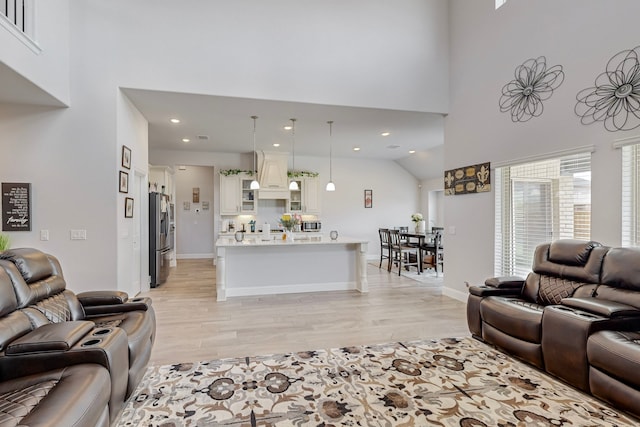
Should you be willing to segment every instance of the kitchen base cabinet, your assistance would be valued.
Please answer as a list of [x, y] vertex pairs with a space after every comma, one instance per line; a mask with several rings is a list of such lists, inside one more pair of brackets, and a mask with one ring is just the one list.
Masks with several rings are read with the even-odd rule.
[[280, 239], [266, 241], [246, 239], [242, 242], [236, 242], [234, 238], [224, 237], [219, 238], [216, 244], [216, 275], [217, 301], [224, 301], [229, 297], [290, 293], [347, 290], [356, 290], [363, 293], [368, 292], [366, 268], [367, 241], [340, 237], [337, 241], [331, 240], [325, 235], [288, 242]]

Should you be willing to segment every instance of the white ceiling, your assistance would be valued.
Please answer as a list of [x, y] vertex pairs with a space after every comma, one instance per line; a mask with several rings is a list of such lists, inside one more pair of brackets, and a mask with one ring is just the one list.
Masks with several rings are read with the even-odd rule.
[[[295, 151], [297, 155], [329, 156], [329, 129], [328, 120], [333, 120], [333, 156], [345, 158], [362, 158], [395, 160], [420, 180], [443, 176], [443, 115], [430, 113], [290, 102], [157, 91], [126, 88], [122, 90], [149, 122], [149, 150], [179, 150], [245, 153], [252, 151], [253, 137], [253, 126], [252, 115], [258, 116], [256, 124], [256, 150], [280, 150], [290, 153], [293, 141], [291, 131], [285, 130], [283, 126], [291, 124], [290, 118], [296, 118]], [[172, 124], [169, 118], [177, 118], [182, 121], [178, 124]], [[381, 132], [390, 132], [390, 136], [381, 136]], [[181, 142], [183, 138], [191, 139], [188, 143]], [[272, 147], [274, 143], [281, 143], [279, 148]], [[353, 147], [361, 147], [360, 151], [354, 152]], [[198, 137], [208, 136], [207, 141]], [[409, 150], [415, 150], [416, 154], [410, 154]]]

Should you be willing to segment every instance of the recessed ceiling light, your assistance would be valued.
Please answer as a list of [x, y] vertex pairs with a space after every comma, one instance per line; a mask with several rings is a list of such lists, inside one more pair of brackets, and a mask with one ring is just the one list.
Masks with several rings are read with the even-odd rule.
[[292, 128], [292, 126], [288, 125], [286, 126], [284, 126], [284, 130], [291, 130]]
[[417, 151], [415, 150], [410, 150], [409, 153], [411, 154], [413, 154]]
[[183, 142], [187, 143], [191, 141], [190, 140], [189, 138], [183, 138], [182, 141]]
[[278, 147], [281, 145], [278, 143], [274, 143], [273, 145], [274, 147]]
[[353, 151], [360, 151], [360, 147], [355, 147], [354, 146]]
[[171, 117], [170, 122], [175, 124], [180, 123], [180, 120], [176, 118], [172, 118]]
[[385, 132], [381, 133], [381, 136], [389, 136], [390, 134], [390, 132]]

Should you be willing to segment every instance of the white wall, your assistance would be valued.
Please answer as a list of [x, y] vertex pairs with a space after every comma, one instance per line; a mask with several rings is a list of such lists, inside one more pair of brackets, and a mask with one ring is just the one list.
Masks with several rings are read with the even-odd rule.
[[126, 0], [91, 0], [73, 2], [73, 9], [78, 10], [83, 27], [79, 37], [86, 32], [96, 36], [90, 38], [96, 53], [86, 52], [89, 62], [109, 51], [115, 53], [104, 60], [105, 71], [114, 70], [120, 81], [129, 87], [242, 97], [434, 112], [447, 112], [448, 55], [447, 0], [403, 0], [399, 2], [373, 2], [366, 0], [307, 2], [288, 0], [226, 2], [199, 0], [140, 0], [133, 2]]
[[[296, 169], [310, 171], [319, 173], [322, 212], [319, 216], [324, 231], [337, 230], [341, 235], [367, 239], [369, 243], [368, 256], [373, 259], [379, 257], [379, 240], [377, 232], [378, 227], [391, 227], [411, 224], [410, 215], [419, 209], [419, 194], [418, 181], [398, 164], [392, 161], [369, 160], [333, 159], [333, 178], [337, 189], [334, 193], [324, 191], [324, 187], [328, 181], [329, 163], [327, 158], [296, 156]], [[149, 160], [155, 164], [180, 165], [201, 165], [214, 166], [217, 171], [230, 168], [251, 169], [251, 155], [232, 155], [225, 153], [202, 153], [171, 151], [151, 151]], [[373, 189], [373, 208], [364, 208], [364, 189]], [[215, 192], [214, 202], [216, 217], [216, 224], [220, 224], [219, 191]], [[214, 173], [215, 188], [219, 190], [219, 173]]]
[[[176, 169], [174, 177], [176, 187], [175, 191], [176, 197], [175, 203], [176, 209], [176, 244], [177, 258], [214, 258], [215, 241], [214, 236], [214, 224], [216, 217], [214, 197], [218, 191], [214, 184], [215, 178], [214, 168], [209, 166], [196, 166], [188, 165], [185, 170]], [[200, 202], [194, 204], [192, 200], [193, 188], [200, 188]], [[186, 210], [182, 207], [185, 201], [190, 202], [190, 209]], [[202, 202], [209, 202], [209, 209], [204, 211]]]
[[[124, 171], [129, 174], [129, 193], [119, 193], [118, 188], [110, 190], [117, 192], [117, 212], [116, 216], [117, 238], [117, 285], [119, 289], [133, 296], [147, 287], [149, 281], [143, 279], [149, 275], [148, 216], [148, 192], [146, 186], [148, 171], [148, 122], [121, 91], [118, 95], [117, 116], [117, 143], [115, 147], [118, 170]], [[137, 208], [138, 215], [133, 218], [124, 218], [126, 196], [133, 198]], [[121, 166], [122, 145], [131, 149], [131, 169], [127, 169]], [[136, 258], [140, 258], [140, 267], [142, 271], [138, 274], [134, 267]], [[135, 197], [137, 187], [139, 196]], [[139, 245], [139, 255], [136, 249]]]
[[35, 40], [42, 50], [42, 53], [35, 52], [11, 32], [0, 26], [0, 62], [16, 72], [64, 104], [68, 105], [70, 101], [69, 50], [69, 0], [58, 0], [56, 1], [38, 1], [35, 15], [37, 31]]
[[[610, 147], [614, 139], [638, 135], [639, 131], [609, 133], [601, 124], [583, 126], [574, 112], [577, 92], [592, 85], [597, 75], [604, 71], [607, 61], [621, 50], [634, 48], [640, 38], [640, 28], [635, 21], [640, 11], [640, 3], [634, 0], [619, 0], [614, 3], [594, 0], [541, 0], [534, 2], [512, 0], [496, 11], [493, 0], [468, 1], [452, 0], [450, 4], [451, 52], [450, 113], [445, 120], [445, 170], [488, 161], [501, 162], [588, 145], [597, 147], [592, 157], [592, 238], [608, 245], [618, 245], [620, 241], [620, 153]], [[466, 299], [465, 281], [478, 283], [493, 275], [494, 229], [494, 192], [472, 195], [448, 196], [444, 198], [446, 227], [455, 227], [455, 235], [446, 234], [447, 250], [445, 285], [448, 293]], [[548, 66], [563, 65], [565, 81], [544, 104], [544, 114], [525, 123], [513, 123], [508, 113], [500, 113], [498, 106], [502, 86], [514, 78], [514, 69], [526, 60], [545, 55]]]

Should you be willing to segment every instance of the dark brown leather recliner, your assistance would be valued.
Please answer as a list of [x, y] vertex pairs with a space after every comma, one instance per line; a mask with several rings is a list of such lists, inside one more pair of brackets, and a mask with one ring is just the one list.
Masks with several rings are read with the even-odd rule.
[[525, 280], [513, 277], [488, 279], [483, 286], [470, 286], [467, 307], [467, 317], [470, 330], [473, 335], [499, 347], [540, 368], [544, 368], [544, 360], [542, 350], [542, 319], [545, 306], [559, 303], [564, 298], [573, 296], [575, 291], [585, 285], [595, 286], [599, 280], [602, 260], [609, 249], [596, 242], [588, 242], [572, 240], [559, 240], [551, 243], [541, 245], [536, 248], [533, 263], [533, 272], [529, 274]]
[[[3, 362], [0, 366], [0, 426], [51, 426], [106, 427], [110, 425], [109, 403], [112, 388], [109, 370], [99, 363], [87, 363], [89, 359], [77, 358], [76, 363], [62, 364], [56, 363], [54, 351], [49, 346], [48, 360], [44, 360], [39, 363], [27, 363], [19, 354], [29, 350], [19, 346], [12, 348], [16, 355], [6, 355], [11, 343], [22, 337], [26, 337], [31, 329], [27, 315], [17, 309], [17, 301], [11, 281], [4, 270], [0, 268], [0, 358]], [[62, 341], [51, 345], [63, 346]]]
[[[84, 363], [96, 360], [110, 370], [111, 382], [110, 412], [111, 418], [116, 416], [125, 400], [133, 392], [145, 373], [155, 336], [155, 317], [150, 298], [128, 299], [125, 293], [114, 291], [91, 292], [77, 295], [67, 289], [60, 265], [56, 258], [35, 249], [24, 248], [10, 250], [0, 253], [0, 268], [8, 275], [16, 297], [18, 311], [10, 314], [8, 337], [4, 337], [4, 333], [0, 324], [0, 341], [4, 338], [8, 341], [5, 353], [6, 358], [0, 357], [0, 370], [7, 369], [5, 365], [10, 359], [13, 367], [17, 365], [15, 361], [19, 358], [23, 365], [38, 364], [55, 367], [61, 367], [76, 363]], [[52, 342], [63, 342], [62, 348], [51, 348]], [[47, 352], [59, 351], [53, 360]]]
[[[587, 357], [589, 364], [589, 382], [591, 394], [640, 417], [640, 332], [637, 321], [635, 325], [631, 323], [626, 327], [620, 327], [615, 330], [605, 330], [593, 333], [588, 339], [587, 348]], [[640, 310], [640, 248], [614, 248], [609, 251], [603, 263], [601, 284], [594, 295], [598, 300], [621, 305], [629, 310], [633, 308]]]

